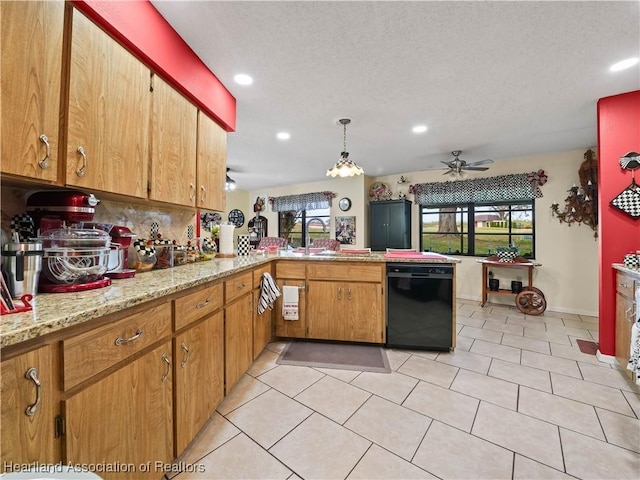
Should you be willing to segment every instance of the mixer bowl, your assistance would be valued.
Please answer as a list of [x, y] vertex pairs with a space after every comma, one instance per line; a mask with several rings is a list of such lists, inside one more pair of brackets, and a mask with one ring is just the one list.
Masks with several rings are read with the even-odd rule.
[[87, 249], [60, 247], [45, 248], [41, 275], [47, 281], [55, 284], [72, 285], [88, 283], [97, 281], [103, 278], [108, 266], [110, 248], [95, 248]]
[[45, 249], [52, 248], [56, 249], [65, 248], [74, 250], [81, 249], [108, 248], [111, 242], [111, 238], [109, 234], [102, 230], [98, 229], [92, 229], [70, 228], [66, 227], [57, 229], [49, 230], [42, 233], [38, 240], [41, 241]]

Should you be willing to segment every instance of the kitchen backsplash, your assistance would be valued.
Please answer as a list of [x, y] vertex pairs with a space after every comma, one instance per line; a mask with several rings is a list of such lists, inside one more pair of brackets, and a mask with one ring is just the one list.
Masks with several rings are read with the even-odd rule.
[[[125, 226], [141, 238], [150, 238], [152, 228], [157, 228], [164, 239], [175, 239], [183, 245], [189, 238], [190, 233], [195, 236], [196, 213], [184, 210], [167, 208], [160, 208], [156, 206], [143, 206], [131, 203], [102, 200], [96, 209], [94, 222], [115, 224]], [[3, 187], [1, 194], [1, 226], [6, 232], [10, 232], [10, 220], [13, 215], [26, 212], [26, 198], [39, 189], [31, 189], [9, 188]], [[100, 199], [99, 193], [95, 196]]]

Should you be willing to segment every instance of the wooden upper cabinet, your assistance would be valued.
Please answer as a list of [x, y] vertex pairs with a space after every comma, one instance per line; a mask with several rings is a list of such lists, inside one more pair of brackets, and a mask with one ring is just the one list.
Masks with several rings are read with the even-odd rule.
[[2, 49], [0, 54], [1, 76], [0, 113], [1, 121], [0, 165], [3, 173], [12, 174], [48, 182], [56, 182], [58, 178], [58, 141], [64, 9], [64, 2], [55, 0], [35, 2], [0, 2], [1, 34]]
[[198, 184], [197, 201], [197, 207], [224, 212], [226, 204], [226, 197], [224, 187], [226, 179], [226, 134], [225, 130], [199, 110], [198, 118], [197, 161], [197, 180]]
[[78, 11], [73, 10], [69, 86], [68, 135], [66, 157], [66, 184], [74, 186], [143, 198], [147, 197], [150, 107], [150, 72], [148, 68]]
[[150, 184], [149, 199], [187, 206], [196, 206], [197, 189], [196, 182], [196, 154], [197, 122], [197, 108], [177, 91], [155, 74], [152, 83], [152, 111], [153, 109], [150, 170]]

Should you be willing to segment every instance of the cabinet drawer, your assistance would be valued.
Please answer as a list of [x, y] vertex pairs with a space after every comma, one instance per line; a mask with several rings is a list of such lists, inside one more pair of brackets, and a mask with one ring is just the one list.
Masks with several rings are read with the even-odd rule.
[[311, 279], [337, 280], [370, 282], [383, 282], [383, 265], [377, 264], [361, 264], [348, 262], [334, 263], [317, 262], [319, 263], [310, 262], [307, 268], [308, 278]]
[[281, 261], [276, 263], [276, 277], [278, 278], [305, 279], [305, 262]]
[[253, 270], [253, 288], [255, 289], [260, 287], [260, 284], [263, 273], [271, 273], [271, 263], [258, 267]]
[[634, 298], [634, 286], [635, 282], [632, 277], [622, 272], [617, 272], [617, 277], [616, 286], [617, 292], [626, 297], [632, 299]]
[[176, 331], [192, 323], [196, 320], [222, 307], [223, 303], [223, 286], [221, 282], [217, 284], [187, 295], [175, 300], [175, 309], [174, 328]]
[[64, 389], [68, 390], [113, 365], [167, 336], [171, 335], [171, 305], [167, 303], [152, 308], [123, 319], [113, 324], [107, 325], [63, 341], [63, 361]]
[[246, 273], [238, 275], [226, 281], [225, 282], [225, 303], [228, 303], [251, 291], [252, 287], [252, 272], [246, 272]]

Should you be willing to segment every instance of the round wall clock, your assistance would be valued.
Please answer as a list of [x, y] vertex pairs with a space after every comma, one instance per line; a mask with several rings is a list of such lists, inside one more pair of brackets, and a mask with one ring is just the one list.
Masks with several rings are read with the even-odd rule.
[[231, 210], [228, 216], [229, 221], [238, 228], [242, 226], [244, 224], [245, 220], [245, 219], [244, 215], [242, 211], [238, 209], [235, 209]]
[[339, 200], [339, 206], [340, 210], [344, 211], [348, 211], [350, 209], [351, 205], [351, 201], [349, 198], [345, 197], [344, 197]]

